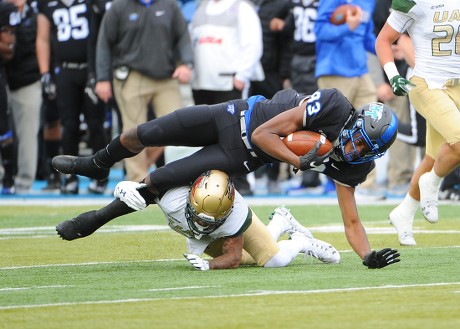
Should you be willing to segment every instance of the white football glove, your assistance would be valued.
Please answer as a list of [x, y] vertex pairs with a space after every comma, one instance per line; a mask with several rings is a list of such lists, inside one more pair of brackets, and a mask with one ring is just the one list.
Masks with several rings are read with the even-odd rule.
[[184, 253], [183, 255], [197, 270], [206, 271], [210, 269], [209, 267], [209, 263], [208, 261], [203, 259], [197, 255], [193, 254], [186, 254]]
[[138, 189], [148, 186], [144, 183], [140, 183], [131, 181], [122, 181], [117, 184], [114, 191], [114, 197], [118, 198], [131, 208], [137, 211], [141, 210], [146, 208], [146, 202], [144, 198], [139, 194]]

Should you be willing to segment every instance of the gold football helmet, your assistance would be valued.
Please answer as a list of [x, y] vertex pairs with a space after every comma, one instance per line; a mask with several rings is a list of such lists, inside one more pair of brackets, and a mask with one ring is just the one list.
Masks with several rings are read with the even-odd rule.
[[213, 232], [224, 223], [232, 211], [235, 194], [235, 190], [234, 185], [230, 178], [224, 172], [217, 170], [210, 170], [200, 175], [193, 184], [190, 191], [185, 213], [189, 227], [194, 233], [201, 234], [208, 234]]

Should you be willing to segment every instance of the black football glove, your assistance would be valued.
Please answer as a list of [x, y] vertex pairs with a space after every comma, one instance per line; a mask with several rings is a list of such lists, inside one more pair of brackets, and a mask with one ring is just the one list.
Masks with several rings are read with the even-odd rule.
[[94, 105], [98, 104], [99, 99], [98, 98], [96, 94], [95, 89], [96, 81], [94, 73], [89, 73], [85, 88], [85, 92], [91, 101]]
[[398, 250], [389, 248], [385, 248], [379, 251], [373, 250], [368, 254], [364, 257], [363, 264], [370, 269], [375, 269], [382, 268], [400, 261], [399, 256]]
[[333, 149], [332, 149], [328, 152], [322, 156], [318, 156], [318, 151], [322, 144], [320, 140], [316, 144], [309, 152], [302, 156], [300, 156], [300, 170], [303, 171], [310, 169], [315, 168], [321, 165], [324, 161], [324, 160], [328, 158], [333, 151]]
[[53, 78], [49, 72], [45, 72], [41, 77], [42, 90], [44, 95], [50, 100], [52, 100], [56, 98], [57, 94], [57, 90], [56, 85], [53, 79]]

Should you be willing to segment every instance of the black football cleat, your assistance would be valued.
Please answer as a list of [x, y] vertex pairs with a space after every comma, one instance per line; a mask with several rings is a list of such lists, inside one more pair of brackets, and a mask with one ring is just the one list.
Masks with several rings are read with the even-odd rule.
[[100, 227], [95, 220], [95, 216], [96, 210], [92, 210], [81, 214], [75, 218], [61, 222], [56, 226], [56, 230], [59, 236], [63, 239], [69, 241], [76, 239], [85, 237], [93, 233]]
[[66, 174], [75, 174], [85, 176], [94, 179], [99, 180], [103, 180], [109, 176], [110, 169], [102, 167], [97, 165], [94, 160], [94, 156], [84, 157], [73, 156], [67, 155], [61, 155], [55, 156], [52, 160], [52, 164], [55, 169], [60, 172]]

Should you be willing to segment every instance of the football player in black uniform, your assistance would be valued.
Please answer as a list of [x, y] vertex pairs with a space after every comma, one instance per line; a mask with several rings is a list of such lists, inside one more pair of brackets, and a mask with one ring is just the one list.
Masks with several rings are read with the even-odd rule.
[[[321, 89], [309, 96], [301, 95], [292, 90], [284, 90], [277, 93], [272, 99], [268, 100], [261, 96], [253, 96], [246, 100], [240, 99], [214, 105], [198, 105], [185, 108], [130, 129], [115, 138], [103, 149], [90, 157], [58, 156], [53, 159], [53, 166], [62, 173], [83, 175], [96, 179], [107, 178], [111, 166], [124, 158], [134, 156], [148, 146], [182, 145], [187, 146], [204, 146], [199, 151], [187, 157], [167, 164], [150, 173], [137, 188], [148, 205], [158, 195], [174, 187], [190, 184], [201, 172], [215, 168], [230, 174], [245, 174], [273, 161], [282, 161], [302, 170], [312, 169], [324, 173], [335, 181], [347, 239], [354, 250], [369, 268], [379, 268], [391, 264], [398, 255], [395, 249], [386, 248], [379, 251], [371, 250], [366, 233], [360, 221], [354, 196], [355, 186], [364, 181], [367, 175], [375, 166], [373, 160], [383, 155], [396, 138], [398, 121], [391, 109], [380, 103], [370, 103], [357, 111], [337, 89]], [[322, 134], [335, 145], [332, 151], [322, 157], [317, 154], [320, 142], [308, 153], [299, 157], [289, 150], [280, 138], [300, 130], [314, 131]], [[118, 199], [106, 207], [105, 215], [115, 217], [134, 211]], [[74, 230], [79, 230], [84, 223], [84, 216], [75, 218]]]
[[[103, 103], [105, 110], [105, 118], [104, 129], [106, 136], [106, 141], [110, 140], [112, 136], [112, 116], [113, 112], [117, 114], [117, 118], [119, 123], [118, 131], [121, 131], [121, 121], [118, 108], [115, 99], [111, 98], [107, 103], [102, 102], [98, 97], [95, 90], [96, 82], [96, 48], [98, 35], [103, 16], [111, 7], [112, 1], [104, 0], [87, 0], [86, 2], [89, 9], [89, 25], [88, 56], [88, 76], [85, 91], [88, 96], [94, 104]], [[89, 192], [97, 194], [103, 194], [106, 188], [108, 180], [101, 180], [103, 181], [93, 180], [88, 187]]]
[[0, 2], [0, 154], [1, 162], [4, 172], [3, 177], [1, 194], [14, 194], [15, 156], [15, 150], [13, 140], [13, 131], [11, 130], [8, 106], [8, 99], [6, 75], [3, 62], [11, 60], [13, 57], [16, 44], [16, 27], [21, 21], [21, 17], [16, 6], [10, 3]]
[[15, 31], [16, 27], [20, 22], [20, 15], [15, 5], [10, 3], [0, 2], [0, 155], [1, 161], [4, 171], [1, 194], [14, 194], [15, 156], [15, 149], [13, 141], [13, 132], [10, 126], [10, 122], [8, 106], [7, 91], [7, 82], [3, 62], [11, 60], [13, 57], [16, 44], [16, 36]]
[[89, 26], [88, 55], [88, 78], [86, 87], [85, 91], [93, 102], [94, 103], [98, 103], [99, 101], [95, 91], [96, 79], [96, 51], [97, 41], [99, 30], [101, 25], [102, 19], [106, 11], [110, 9], [112, 1], [102, 0], [86, 0], [89, 10]]
[[[78, 155], [80, 138], [80, 115], [84, 113], [84, 119], [88, 126], [90, 134], [90, 147], [94, 150], [101, 148], [106, 143], [103, 126], [105, 115], [105, 108], [102, 102], [93, 103], [85, 92], [88, 74], [87, 52], [89, 32], [89, 11], [85, 0], [62, 0], [60, 1], [38, 1], [37, 36], [37, 56], [44, 89], [49, 85], [51, 79], [50, 56], [52, 52], [57, 64], [54, 70], [56, 78], [57, 94], [56, 98], [63, 130], [62, 141], [62, 147], [65, 154]], [[78, 194], [78, 178], [74, 174], [66, 177], [61, 193]], [[51, 47], [51, 38], [53, 46]]]

